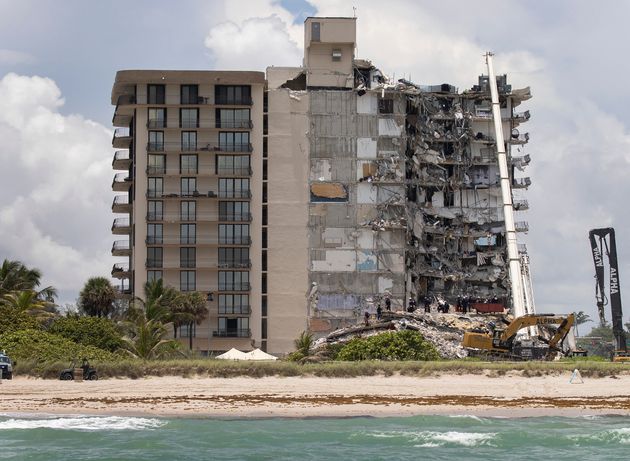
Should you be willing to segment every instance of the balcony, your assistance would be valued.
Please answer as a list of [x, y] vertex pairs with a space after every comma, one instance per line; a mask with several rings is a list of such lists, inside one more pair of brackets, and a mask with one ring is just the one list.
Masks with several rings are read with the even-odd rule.
[[158, 129], [165, 128], [167, 127], [167, 123], [165, 119], [148, 119], [146, 125], [147, 128], [152, 129]]
[[163, 260], [161, 259], [147, 259], [145, 263], [146, 268], [163, 268]]
[[112, 248], [111, 252], [113, 256], [131, 256], [131, 249], [129, 240], [120, 240], [114, 242]]
[[128, 150], [120, 150], [115, 152], [114, 157], [112, 163], [112, 168], [116, 170], [128, 170], [131, 165], [131, 159]]
[[115, 148], [127, 149], [130, 147], [132, 140], [132, 136], [130, 135], [129, 128], [117, 128], [114, 133], [112, 140], [112, 146]]
[[507, 140], [508, 143], [512, 145], [519, 145], [526, 144], [529, 140], [529, 133], [519, 134], [518, 130], [514, 129], [516, 130], [513, 130], [511, 135]]
[[242, 305], [240, 306], [218, 306], [218, 315], [224, 315], [228, 316], [233, 315], [251, 315], [251, 307], [248, 305]]
[[228, 238], [206, 237], [183, 237], [175, 235], [168, 235], [166, 236], [150, 236], [145, 239], [145, 243], [148, 245], [158, 245], [162, 246], [167, 245], [172, 245], [177, 246], [184, 245], [207, 246], [223, 246], [227, 245], [232, 246], [245, 246], [251, 244], [251, 237]]
[[127, 218], [116, 218], [113, 222], [111, 230], [114, 235], [131, 235], [131, 229], [130, 220]]
[[528, 232], [529, 230], [529, 226], [527, 222], [525, 221], [515, 222], [515, 228], [516, 232]]
[[517, 112], [513, 113], [512, 118], [513, 121], [517, 123], [523, 123], [529, 120], [531, 116], [530, 112], [528, 109], [527, 111], [521, 112]]
[[112, 121], [113, 126], [127, 126], [130, 124], [133, 117], [134, 110], [133, 105], [136, 104], [136, 100], [135, 95], [131, 94], [123, 94], [118, 97], [116, 106]]
[[243, 189], [237, 189], [233, 190], [219, 190], [219, 198], [224, 198], [247, 199], [251, 198], [251, 192], [248, 188], [247, 190]]
[[119, 173], [114, 176], [112, 184], [112, 190], [115, 191], [125, 192], [129, 191], [129, 189], [133, 181], [131, 177], [129, 177], [128, 173]]
[[247, 236], [231, 237], [221, 236], [218, 241], [219, 245], [251, 245], [252, 242], [251, 237]]
[[224, 152], [253, 152], [253, 147], [251, 143], [240, 143], [238, 144], [227, 144], [223, 145], [223, 144], [213, 148], [213, 150]]
[[225, 329], [221, 330], [213, 331], [213, 337], [232, 338], [247, 338], [251, 337], [251, 330], [247, 329]]
[[131, 288], [128, 283], [124, 283], [117, 286], [116, 287], [117, 297], [124, 299], [131, 299], [132, 295], [132, 291]]
[[250, 289], [250, 284], [248, 283], [242, 282], [244, 283], [227, 283], [219, 284], [218, 291], [249, 291]]
[[252, 221], [252, 217], [251, 213], [247, 213], [227, 214], [223, 213], [219, 215], [219, 221], [234, 222], [250, 222]]
[[529, 205], [527, 200], [514, 200], [513, 203], [513, 207], [515, 211], [524, 211], [529, 209]]
[[252, 176], [252, 171], [251, 167], [233, 168], [219, 167], [217, 170], [217, 174], [223, 176]]
[[118, 195], [114, 197], [112, 205], [112, 212], [117, 213], [130, 213], [132, 210], [132, 206], [129, 202], [129, 199], [127, 195]]
[[152, 222], [161, 221], [169, 223], [190, 222], [217, 222], [219, 219], [217, 213], [198, 213], [194, 214], [168, 213], [167, 214], [161, 213], [147, 213], [147, 221]]
[[125, 279], [130, 277], [131, 276], [131, 272], [128, 265], [126, 264], [114, 264], [111, 273], [112, 277], [119, 279]]
[[514, 178], [512, 182], [512, 184], [513, 188], [518, 189], [528, 188], [531, 184], [531, 180], [528, 176], [523, 178]]
[[203, 192], [195, 191], [182, 193], [181, 191], [168, 191], [148, 189], [146, 194], [147, 198], [158, 198], [167, 199], [171, 198], [176, 199], [204, 198], [217, 198], [217, 194], [213, 191]]
[[253, 122], [250, 120], [216, 120], [215, 127], [219, 129], [253, 129]]
[[218, 268], [223, 269], [244, 269], [251, 268], [251, 261], [248, 259], [242, 259], [240, 260], [229, 260], [219, 261]]
[[194, 152], [200, 150], [218, 150], [216, 149], [200, 148], [195, 144], [176, 142], [149, 142], [146, 147], [147, 153], [174, 152]]
[[215, 105], [245, 105], [249, 106], [253, 105], [253, 101], [251, 97], [247, 98], [247, 97], [236, 98], [232, 97], [222, 97], [220, 96], [215, 99]]

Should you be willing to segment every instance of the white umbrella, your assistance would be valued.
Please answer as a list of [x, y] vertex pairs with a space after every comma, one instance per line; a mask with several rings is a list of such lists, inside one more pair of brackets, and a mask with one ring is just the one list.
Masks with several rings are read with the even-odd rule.
[[274, 356], [266, 353], [260, 349], [258, 348], [252, 351], [245, 354], [248, 357], [247, 360], [277, 360], [277, 357]]
[[217, 359], [228, 360], [250, 360], [248, 354], [234, 348], [233, 348], [228, 351], [216, 357]]

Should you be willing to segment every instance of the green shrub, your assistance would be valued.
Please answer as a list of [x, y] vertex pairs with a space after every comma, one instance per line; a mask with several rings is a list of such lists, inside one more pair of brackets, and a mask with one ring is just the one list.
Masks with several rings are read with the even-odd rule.
[[26, 329], [40, 329], [40, 324], [34, 317], [23, 311], [21, 311], [9, 306], [0, 306], [0, 335], [3, 334]]
[[440, 359], [439, 354], [433, 345], [424, 339], [420, 333], [410, 330], [405, 330], [398, 332], [387, 332], [365, 338], [353, 338], [341, 349], [337, 355], [337, 360], [347, 361], [370, 360], [418, 360], [423, 361]]
[[0, 349], [5, 349], [12, 358], [21, 361], [27, 361], [33, 363], [58, 362], [68, 362], [85, 358], [96, 361], [113, 361], [117, 359], [116, 355], [104, 350], [91, 346], [80, 345], [70, 340], [51, 333], [39, 330], [28, 329], [0, 335]]
[[121, 348], [123, 344], [122, 336], [114, 322], [106, 318], [91, 317], [85, 316], [71, 315], [56, 319], [50, 328], [48, 332], [61, 336], [74, 342], [80, 344], [87, 346], [93, 346], [107, 351], [114, 352]]

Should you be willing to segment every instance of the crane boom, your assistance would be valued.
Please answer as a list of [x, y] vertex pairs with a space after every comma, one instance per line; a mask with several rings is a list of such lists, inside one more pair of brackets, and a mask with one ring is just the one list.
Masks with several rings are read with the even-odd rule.
[[618, 265], [615, 232], [613, 228], [600, 228], [590, 230], [589, 235], [595, 267], [596, 289], [596, 300], [601, 323], [605, 324], [604, 311], [604, 305], [606, 305], [604, 271], [604, 253], [606, 254], [610, 267], [609, 280], [610, 302], [612, 317], [612, 326], [616, 350], [621, 351], [627, 351], [627, 347], [625, 333], [623, 329], [623, 317], [620, 290]]

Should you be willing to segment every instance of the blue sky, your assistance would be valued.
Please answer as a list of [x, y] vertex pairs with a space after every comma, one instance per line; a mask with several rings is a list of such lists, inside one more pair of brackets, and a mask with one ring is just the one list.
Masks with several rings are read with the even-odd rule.
[[16, 258], [43, 270], [46, 283], [60, 287], [63, 302], [73, 302], [84, 280], [91, 275], [108, 274], [114, 260], [109, 253], [111, 245], [111, 119], [113, 110], [109, 98], [115, 72], [120, 69], [264, 69], [266, 65], [300, 65], [304, 18], [309, 15], [351, 16], [356, 5], [358, 21], [358, 57], [372, 59], [385, 73], [427, 84], [450, 82], [463, 89], [472, 85], [484, 70], [483, 51], [496, 51], [495, 68], [516, 87], [531, 85], [534, 98], [522, 106], [533, 114], [526, 127], [532, 138], [525, 151], [534, 158], [528, 173], [533, 183], [527, 195], [532, 209], [521, 218], [530, 222], [530, 233], [524, 238], [530, 249], [538, 309], [565, 312], [583, 309], [595, 317], [593, 270], [586, 236], [591, 227], [616, 226], [619, 246], [622, 296], [630, 287], [630, 241], [626, 241], [630, 219], [628, 213], [630, 146], [627, 115], [629, 60], [626, 33], [630, 1], [602, 2], [559, 0], [551, 2], [516, 0], [445, 1], [359, 0], [352, 2], [328, 0], [137, 1], [55, 0], [0, 0], [0, 163], [0, 257]]

